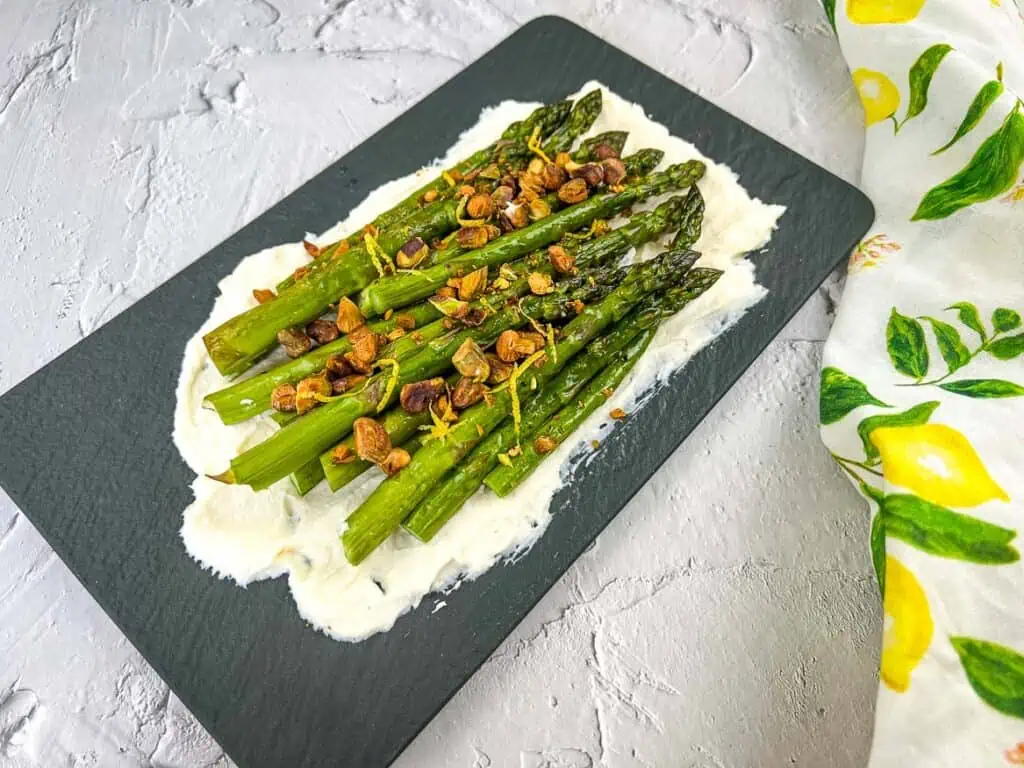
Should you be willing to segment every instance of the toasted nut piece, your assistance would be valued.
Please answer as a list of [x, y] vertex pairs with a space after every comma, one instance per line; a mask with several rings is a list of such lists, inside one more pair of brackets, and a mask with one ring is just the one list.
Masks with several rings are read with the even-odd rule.
[[300, 415], [321, 404], [317, 396], [326, 397], [330, 396], [332, 392], [332, 386], [325, 373], [302, 379], [296, 389], [296, 410]]
[[331, 462], [337, 465], [346, 464], [354, 461], [357, 457], [355, 453], [345, 444], [339, 444], [332, 449], [330, 456]]
[[529, 224], [529, 209], [527, 204], [513, 204], [507, 208], [503, 214], [513, 229], [521, 229]]
[[325, 364], [325, 369], [327, 373], [336, 377], [341, 377], [346, 376], [352, 373], [352, 368], [342, 355], [332, 355], [327, 360]]
[[430, 189], [422, 196], [422, 200], [426, 203], [430, 203], [436, 200], [438, 196], [438, 191], [435, 189]]
[[459, 318], [463, 325], [470, 327], [477, 327], [483, 323], [487, 316], [487, 312], [483, 309], [479, 307], [470, 308], [466, 314]]
[[413, 330], [416, 326], [416, 319], [410, 314], [404, 313], [395, 316], [395, 321], [396, 327], [406, 330]]
[[600, 162], [604, 172], [604, 182], [610, 186], [615, 186], [620, 184], [625, 180], [627, 173], [626, 168], [622, 161], [616, 158], [609, 158]]
[[458, 289], [458, 298], [463, 301], [470, 301], [481, 293], [487, 282], [488, 267], [485, 265], [464, 276], [461, 280]]
[[292, 384], [284, 383], [274, 388], [271, 395], [271, 405], [274, 410], [280, 412], [293, 412], [297, 409], [296, 400], [296, 389]]
[[448, 170], [448, 175], [457, 183], [462, 181], [464, 177], [461, 171], [456, 169]]
[[497, 208], [502, 208], [513, 200], [516, 194], [515, 189], [512, 187], [503, 185], [498, 187], [492, 192], [491, 196]]
[[392, 449], [391, 441], [385, 428], [378, 422], [373, 419], [365, 417], [359, 417], [353, 424], [353, 433], [356, 452], [361, 459], [375, 463], [380, 463], [384, 461]]
[[577, 299], [569, 303], [569, 305], [574, 312], [578, 315], [583, 312], [586, 306], [581, 300]]
[[497, 355], [501, 361], [508, 363], [514, 362], [519, 358], [519, 354], [516, 349], [516, 345], [519, 339], [519, 333], [514, 330], [506, 330], [501, 333], [497, 340], [495, 349]]
[[519, 181], [520, 195], [530, 200], [534, 199], [540, 196], [544, 193], [545, 189], [543, 180], [538, 173], [527, 172], [520, 175], [518, 181]]
[[411, 461], [411, 455], [401, 447], [392, 449], [384, 460], [378, 466], [388, 477], [392, 477], [406, 467]]
[[528, 164], [528, 172], [539, 175], [544, 170], [544, 161], [539, 157], [533, 157]]
[[467, 338], [457, 350], [452, 358], [452, 363], [456, 370], [464, 376], [480, 381], [486, 380], [490, 372], [489, 365], [480, 346], [471, 338]]
[[622, 420], [626, 418], [628, 414], [624, 410], [620, 408], [614, 408], [610, 413], [611, 418], [618, 420]]
[[496, 239], [502, 235], [502, 231], [497, 225], [493, 224], [488, 224], [483, 227], [486, 230], [488, 238], [488, 242], [492, 241]]
[[379, 339], [378, 335], [365, 326], [361, 326], [353, 330], [349, 335], [349, 339], [352, 345], [352, 353], [356, 358], [365, 363], [371, 363], [375, 360], [378, 353]]
[[290, 358], [297, 358], [309, 351], [312, 347], [313, 343], [309, 336], [301, 329], [295, 328], [287, 328], [280, 330], [277, 334], [277, 340], [284, 348]]
[[459, 187], [459, 188], [457, 193], [459, 197], [468, 197], [472, 196], [476, 192], [475, 188], [469, 185], [463, 185]]
[[612, 229], [610, 222], [606, 219], [595, 219], [591, 224], [590, 230], [595, 237], [604, 235], [609, 233]]
[[542, 198], [538, 198], [529, 204], [528, 213], [530, 221], [536, 221], [545, 218], [551, 214], [551, 206]]
[[551, 452], [557, 445], [553, 439], [547, 436], [540, 436], [534, 440], [533, 445], [534, 449], [540, 454], [546, 454]]
[[425, 260], [429, 254], [429, 248], [425, 242], [419, 237], [414, 237], [407, 241], [402, 247], [396, 255], [395, 259], [398, 267], [404, 269], [413, 269]]
[[306, 333], [319, 345], [326, 344], [338, 338], [340, 332], [335, 323], [321, 319], [317, 319], [310, 323], [306, 328]]
[[392, 309], [387, 309], [384, 314], [382, 318], [386, 321], [390, 319], [395, 311]]
[[554, 159], [555, 164], [563, 168], [572, 161], [571, 156], [568, 152], [563, 151], [557, 153]]
[[527, 281], [531, 292], [535, 295], [546, 295], [551, 293], [555, 290], [551, 276], [545, 273], [539, 272], [532, 272], [527, 276]]
[[487, 230], [483, 227], [475, 226], [473, 227], [463, 227], [458, 230], [456, 237], [459, 246], [466, 249], [475, 249], [480, 248], [486, 245], [488, 241], [488, 235]]
[[495, 385], [500, 384], [508, 380], [513, 373], [514, 367], [508, 362], [503, 361], [496, 354], [488, 353], [485, 357], [490, 367], [490, 374], [485, 382], [490, 385]]
[[372, 362], [367, 362], [358, 357], [353, 351], [351, 351], [344, 354], [344, 358], [349, 365], [358, 373], [368, 375], [372, 373], [374, 367]]
[[483, 219], [488, 218], [494, 214], [496, 210], [496, 204], [490, 195], [485, 193], [475, 193], [469, 200], [466, 207], [466, 211], [471, 218], [476, 219]]
[[435, 295], [442, 299], [449, 298], [455, 298], [456, 294], [455, 289], [449, 286], [443, 286], [437, 290]]
[[461, 275], [457, 275], [448, 279], [446, 282], [446, 285], [456, 290], [456, 291], [460, 288], [462, 278]]
[[548, 249], [549, 262], [558, 274], [570, 274], [576, 271], [575, 260], [561, 245], [551, 245]]
[[322, 253], [322, 249], [315, 244], [307, 240], [303, 239], [302, 244], [308, 255], [309, 255], [314, 259], [318, 258]]
[[406, 331], [404, 329], [395, 327], [393, 330], [386, 334], [386, 338], [389, 342], [394, 341], [401, 337], [405, 335]]
[[496, 163], [492, 163], [486, 167], [479, 170], [479, 176], [484, 179], [493, 180], [499, 179], [501, 175], [501, 171]]
[[456, 319], [452, 317], [447, 316], [441, 319], [442, 325], [444, 329], [449, 330], [453, 329], [459, 323]]
[[294, 271], [292, 276], [295, 281], [301, 280], [308, 275], [309, 271], [309, 267], [303, 266], [298, 268]]
[[336, 322], [339, 331], [346, 334], [351, 332], [364, 324], [364, 319], [357, 305], [348, 297], [344, 297], [339, 301]]
[[570, 176], [574, 179], [580, 179], [584, 180], [588, 187], [596, 187], [604, 181], [604, 169], [599, 163], [587, 163], [570, 172]]
[[483, 399], [485, 388], [483, 383], [472, 378], [468, 377], [463, 377], [458, 382], [453, 390], [451, 400], [452, 404], [455, 408], [462, 409], [467, 408], [479, 402]]
[[410, 338], [414, 340], [417, 343], [423, 343], [424, 339], [423, 335], [419, 331], [415, 331], [410, 334]]
[[585, 201], [588, 197], [588, 191], [586, 182], [582, 179], [572, 179], [560, 187], [557, 194], [559, 199], [563, 202], [570, 205], [579, 203]]
[[568, 180], [569, 176], [565, 169], [561, 166], [555, 163], [549, 163], [544, 166], [541, 176], [542, 181], [545, 188], [550, 191], [556, 190]]
[[367, 380], [368, 376], [361, 374], [351, 374], [334, 380], [332, 383], [332, 394], [337, 395], [353, 390]]
[[432, 379], [415, 382], [404, 385], [400, 393], [400, 405], [408, 413], [416, 414], [423, 412], [444, 393], [445, 383], [443, 378], [438, 377]]
[[260, 304], [265, 304], [277, 297], [273, 290], [266, 289], [254, 289], [252, 292], [253, 298]]
[[541, 333], [533, 332], [519, 331], [519, 337], [515, 343], [515, 347], [518, 354], [523, 357], [531, 355], [544, 347], [547, 341]]
[[620, 155], [619, 151], [607, 143], [602, 143], [593, 148], [592, 153], [596, 160], [601, 161], [608, 159], [618, 159]]

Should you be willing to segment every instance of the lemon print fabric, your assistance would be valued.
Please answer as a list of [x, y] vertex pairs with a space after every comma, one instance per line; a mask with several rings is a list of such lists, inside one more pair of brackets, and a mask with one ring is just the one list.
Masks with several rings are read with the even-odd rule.
[[865, 121], [868, 126], [893, 118], [900, 105], [900, 93], [894, 83], [883, 73], [861, 67], [852, 73], [853, 81], [859, 95], [865, 111]]
[[910, 688], [912, 672], [918, 665], [931, 644], [934, 628], [927, 597], [916, 577], [896, 557], [886, 555], [883, 641], [880, 675], [882, 680], [891, 690], [901, 693]]
[[846, 6], [847, 16], [852, 23], [865, 25], [874, 24], [901, 24], [915, 19], [925, 4], [925, 0], [848, 0]]
[[918, 426], [877, 428], [871, 434], [871, 440], [879, 451], [886, 480], [891, 483], [909, 489], [922, 498], [935, 504], [952, 507], [973, 507], [994, 500], [1009, 501], [1009, 497], [990, 475], [973, 447], [964, 435], [951, 427], [940, 424], [923, 424]]

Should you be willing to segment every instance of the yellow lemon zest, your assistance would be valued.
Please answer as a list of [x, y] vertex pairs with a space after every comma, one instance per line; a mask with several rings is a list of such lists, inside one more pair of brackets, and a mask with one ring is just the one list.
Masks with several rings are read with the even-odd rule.
[[859, 68], [852, 73], [852, 78], [865, 110], [865, 122], [867, 126], [886, 120], [894, 116], [900, 104], [900, 94], [898, 89], [888, 77], [883, 73], [863, 68]]
[[925, 0], [847, 0], [846, 8], [847, 16], [854, 24], [897, 24], [914, 20], [924, 5]]
[[927, 651], [932, 638], [934, 627], [926, 594], [914, 575], [899, 561], [891, 556], [886, 556], [884, 611], [886, 625], [883, 636], [883, 648], [881, 658], [881, 679], [888, 687], [897, 692], [904, 692], [909, 688], [911, 675]]
[[527, 149], [539, 157], [547, 163], [552, 163], [551, 159], [546, 155], [541, 146], [540, 137], [540, 126], [535, 126], [527, 142]]
[[391, 373], [384, 393], [376, 408], [378, 414], [386, 408], [395, 389], [399, 380], [400, 366], [397, 360], [389, 358], [382, 358], [377, 361], [378, 366], [389, 365], [391, 368]]
[[952, 507], [973, 507], [993, 500], [1010, 501], [1008, 495], [992, 478], [967, 438], [957, 430], [943, 424], [926, 424], [906, 427], [881, 427], [871, 432], [870, 439], [877, 447], [881, 457], [884, 474], [887, 481], [910, 490], [917, 495], [935, 504]]

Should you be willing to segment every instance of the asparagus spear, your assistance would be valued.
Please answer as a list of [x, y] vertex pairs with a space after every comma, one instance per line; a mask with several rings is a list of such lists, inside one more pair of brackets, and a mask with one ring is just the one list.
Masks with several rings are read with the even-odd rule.
[[[345, 463], [337, 463], [331, 459], [331, 454], [338, 446], [318, 457], [317, 462], [321, 466], [322, 476], [326, 478], [332, 491], [336, 491], [349, 483], [373, 466], [371, 462], [360, 459], [355, 453], [355, 440], [350, 436], [338, 444], [347, 448], [353, 458]], [[420, 427], [431, 423], [431, 415], [429, 410], [418, 414], [410, 414], [399, 407], [389, 411], [381, 421], [393, 445], [402, 445], [410, 454], [414, 452], [405, 445], [418, 436]]]
[[[588, 381], [608, 366], [611, 358], [631, 344], [638, 335], [654, 331], [662, 320], [678, 311], [713, 285], [721, 273], [717, 270], [695, 269], [687, 274], [682, 285], [649, 297], [613, 328], [608, 334], [593, 342], [530, 402], [520, 426], [520, 444], [526, 452], [526, 441], [534, 436], [547, 419], [559, 409], [576, 399], [578, 394]], [[429, 541], [476, 491], [489, 473], [496, 470], [500, 454], [516, 444], [515, 426], [506, 419], [505, 423], [477, 446], [416, 509], [402, 526], [422, 541]], [[526, 469], [521, 455], [512, 460], [512, 470]]]
[[308, 462], [290, 475], [293, 486], [300, 496], [304, 496], [324, 479], [324, 470], [318, 460]]
[[265, 440], [234, 458], [228, 471], [213, 478], [226, 483], [249, 485], [257, 490], [265, 488], [311, 461], [350, 432], [356, 418], [382, 411], [394, 401], [401, 386], [437, 375], [447, 369], [456, 350], [469, 337], [484, 347], [493, 343], [503, 330], [520, 327], [532, 318], [545, 321], [567, 317], [575, 311], [580, 296], [598, 297], [608, 288], [600, 280], [593, 286], [586, 286], [571, 293], [560, 291], [546, 296], [532, 297], [515, 306], [503, 307], [477, 327], [459, 330], [436, 339], [401, 363], [395, 371], [375, 375], [358, 391], [337, 397], [288, 424]]
[[673, 166], [663, 172], [655, 173], [617, 193], [600, 194], [469, 253], [413, 274], [399, 274], [373, 283], [360, 294], [359, 306], [365, 316], [375, 316], [389, 309], [406, 306], [429, 296], [451, 278], [485, 265], [499, 265], [555, 241], [566, 233], [584, 226], [595, 218], [608, 217], [642, 199], [693, 184], [703, 175], [704, 165], [697, 160]]
[[581, 135], [589, 129], [601, 112], [603, 99], [600, 89], [596, 89], [582, 96], [574, 105], [567, 119], [557, 127], [543, 144], [543, 151], [551, 156], [561, 151], [568, 151], [577, 137]]
[[680, 227], [672, 243], [672, 248], [690, 248], [694, 246], [701, 234], [705, 208], [705, 202], [698, 187], [695, 183], [690, 189], [684, 203], [683, 223]]
[[[543, 453], [537, 450], [536, 441], [522, 444], [522, 453], [509, 464], [493, 467], [482, 481], [499, 496], [505, 496], [530, 475], [550, 451], [570, 434], [608, 398], [602, 393], [607, 389], [614, 389], [640, 356], [627, 353], [619, 366], [611, 364], [601, 372], [576, 400], [567, 403], [556, 415], [541, 426], [537, 426], [532, 434], [549, 438], [550, 442]], [[665, 304], [659, 321], [674, 314], [714, 285], [722, 273], [718, 270], [698, 268], [691, 271], [683, 285], [666, 293]], [[657, 327], [652, 326], [642, 332], [653, 334]], [[642, 345], [645, 349], [649, 340]]]
[[[491, 403], [482, 403], [465, 411], [444, 439], [436, 439], [424, 445], [400, 473], [383, 482], [348, 519], [348, 527], [341, 537], [346, 557], [351, 564], [359, 564], [400, 525], [409, 512], [435, 487], [438, 481], [511, 413], [516, 417], [517, 376], [513, 376], [507, 389], [492, 394]], [[582, 348], [611, 324], [620, 319], [646, 295], [674, 283], [678, 278], [681, 267], [692, 259], [691, 251], [669, 251], [635, 268], [624, 282], [603, 300], [587, 307], [564, 328], [561, 339], [540, 363], [530, 368], [530, 377], [541, 387], [562, 369]]]

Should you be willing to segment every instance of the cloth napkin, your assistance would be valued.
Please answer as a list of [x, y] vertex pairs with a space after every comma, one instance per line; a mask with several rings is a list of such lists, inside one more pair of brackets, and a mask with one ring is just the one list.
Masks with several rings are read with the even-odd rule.
[[987, 767], [1024, 765], [1024, 567], [1019, 556], [1024, 519], [1024, 106], [1024, 20], [1014, 0], [823, 0], [864, 106], [867, 133], [862, 186], [877, 208], [877, 221], [850, 259], [844, 295], [824, 353], [820, 402], [823, 439], [835, 460], [869, 502], [872, 510], [870, 548], [882, 595], [885, 622], [871, 766]]

